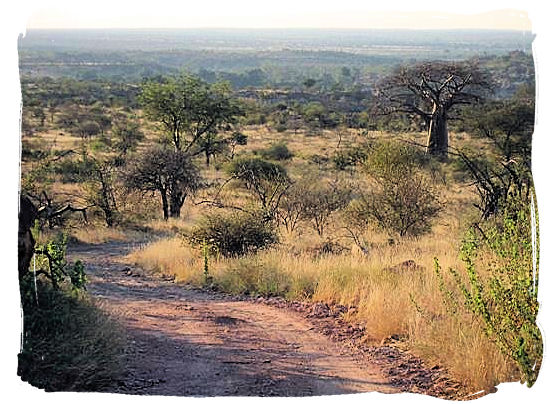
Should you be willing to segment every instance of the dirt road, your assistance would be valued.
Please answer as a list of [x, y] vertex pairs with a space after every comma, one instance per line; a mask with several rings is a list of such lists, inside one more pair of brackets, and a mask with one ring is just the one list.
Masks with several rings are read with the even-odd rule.
[[297, 396], [323, 395], [373, 391], [386, 392], [397, 392], [377, 366], [352, 354], [314, 329], [306, 317], [292, 311], [247, 301], [240, 301], [175, 284], [171, 281], [152, 277], [134, 266], [130, 269], [121, 261], [129, 247], [121, 242], [99, 246], [78, 246], [70, 248], [70, 259], [82, 258], [86, 264], [89, 280], [88, 291], [118, 313], [121, 322], [128, 332], [129, 340], [127, 375], [114, 390], [123, 393], [171, 395], [209, 396], [226, 395]]

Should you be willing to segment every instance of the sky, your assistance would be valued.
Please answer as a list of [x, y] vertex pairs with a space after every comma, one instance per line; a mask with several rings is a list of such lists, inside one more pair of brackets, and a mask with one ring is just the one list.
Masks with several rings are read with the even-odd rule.
[[214, 27], [221, 28], [378, 28], [425, 29], [462, 29], [466, 28], [531, 30], [531, 24], [526, 12], [512, 9], [488, 10], [479, 7], [472, 9], [455, 7], [458, 3], [453, 2], [451, 8], [444, 2], [436, 9], [422, 9], [418, 3], [391, 7], [391, 3], [374, 4], [370, 1], [360, 1], [347, 0], [329, 1], [319, 0], [315, 2], [295, 0], [261, 1], [240, 0], [224, 1], [210, 0], [177, 2], [166, 0], [128, 2], [97, 0], [93, 2], [69, 2], [59, 1], [53, 2], [45, 0], [34, 7], [27, 22], [27, 28], [203, 28]]

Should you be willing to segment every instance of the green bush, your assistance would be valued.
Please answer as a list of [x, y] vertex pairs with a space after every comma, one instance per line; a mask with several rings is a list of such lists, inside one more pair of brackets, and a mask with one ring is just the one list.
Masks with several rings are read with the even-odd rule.
[[83, 182], [91, 175], [93, 168], [93, 161], [89, 159], [62, 159], [53, 166], [53, 170], [55, 174], [59, 175], [62, 182], [67, 183], [78, 183]]
[[[63, 233], [59, 233], [52, 239], [48, 241], [43, 245], [36, 244], [35, 249], [35, 258], [33, 266], [33, 272], [28, 272], [25, 277], [29, 278], [37, 274], [45, 276], [51, 283], [54, 288], [58, 288], [62, 284], [70, 285], [68, 283], [69, 279], [72, 290], [86, 290], [85, 285], [87, 281], [83, 263], [79, 260], [73, 263], [68, 263], [66, 257], [67, 235]], [[37, 228], [33, 229], [36, 238], [38, 238], [37, 233]]]
[[[530, 387], [536, 380], [542, 359], [543, 346], [541, 333], [536, 324], [536, 319], [539, 305], [537, 300], [538, 286], [538, 243], [533, 252], [532, 235], [538, 240], [538, 225], [535, 213], [531, 214], [529, 202], [516, 196], [509, 197], [503, 211], [496, 217], [489, 221], [471, 228], [462, 244], [461, 256], [466, 266], [467, 279], [466, 280], [455, 270], [450, 270], [463, 296], [465, 307], [480, 319], [489, 338], [497, 345], [501, 352], [516, 364], [524, 380]], [[440, 269], [436, 261], [436, 270]]]
[[355, 147], [345, 150], [337, 151], [332, 158], [333, 163], [337, 169], [342, 171], [355, 166], [360, 162], [365, 160], [367, 156], [367, 149], [360, 147]]
[[374, 145], [366, 160], [362, 163], [365, 172], [372, 181], [371, 187], [362, 194], [348, 209], [346, 213], [350, 224], [356, 227], [364, 227], [370, 224], [374, 224], [391, 234], [402, 236], [417, 236], [427, 232], [431, 229], [431, 221], [443, 207], [431, 177], [422, 170], [425, 163], [425, 157], [416, 150], [407, 146], [385, 142]]
[[246, 255], [268, 247], [276, 243], [278, 240], [275, 230], [271, 222], [266, 220], [262, 213], [252, 214], [240, 212], [228, 214], [212, 214], [205, 217], [203, 221], [194, 228], [189, 236], [190, 241], [196, 245], [200, 245], [206, 242], [210, 246], [216, 251], [227, 257]]
[[271, 146], [267, 149], [260, 151], [260, 153], [264, 158], [279, 161], [292, 159], [293, 155], [286, 145], [286, 144], [282, 143], [278, 143]]

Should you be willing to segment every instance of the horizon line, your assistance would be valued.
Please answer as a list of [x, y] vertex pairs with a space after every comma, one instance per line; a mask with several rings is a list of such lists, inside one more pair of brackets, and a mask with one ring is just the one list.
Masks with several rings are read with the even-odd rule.
[[468, 27], [460, 28], [406, 28], [402, 27], [390, 28], [341, 27], [308, 27], [304, 26], [286, 27], [234, 27], [226, 26], [210, 27], [206, 26], [202, 27], [128, 27], [121, 27], [114, 26], [110, 27], [26, 27], [25, 31], [38, 30], [78, 30], [82, 31], [91, 30], [156, 30], [160, 31], [165, 30], [255, 30], [259, 31], [264, 30], [296, 30], [349, 31], [501, 31], [523, 32], [527, 31], [532, 32], [532, 29], [510, 28], [472, 28]]

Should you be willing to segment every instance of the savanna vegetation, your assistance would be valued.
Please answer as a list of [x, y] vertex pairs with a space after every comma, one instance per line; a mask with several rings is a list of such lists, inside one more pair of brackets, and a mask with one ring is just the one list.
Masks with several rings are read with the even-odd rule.
[[[275, 81], [276, 70], [236, 70], [233, 75], [248, 75], [244, 85], [229, 84], [224, 72], [165, 72], [161, 75], [138, 75], [143, 81], [105, 80], [28, 74], [23, 76], [22, 192], [39, 208], [36, 252], [44, 275], [37, 288], [26, 281], [21, 284], [27, 336], [20, 359], [20, 373], [34, 384], [52, 389], [86, 389], [101, 384], [108, 376], [89, 367], [90, 375], [76, 381], [69, 377], [78, 366], [79, 354], [69, 354], [78, 344], [70, 332], [92, 332], [97, 361], [115, 361], [123, 338], [82, 292], [85, 274], [81, 263], [66, 264], [63, 259], [65, 243], [94, 243], [138, 237], [148, 242], [126, 258], [150, 270], [175, 276], [176, 281], [238, 294], [272, 296], [350, 306], [346, 320], [365, 324], [368, 344], [381, 344], [393, 335], [402, 348], [445, 368], [470, 391], [490, 390], [498, 383], [515, 380], [534, 384], [542, 356], [542, 338], [535, 322], [537, 313], [538, 258], [536, 206], [530, 168], [531, 136], [534, 123], [534, 80], [531, 54], [514, 52], [474, 60], [426, 60], [377, 65], [376, 74], [360, 70], [357, 60], [337, 66], [338, 78], [308, 77], [301, 66], [286, 84]], [[68, 329], [47, 353], [52, 365], [34, 367], [43, 336], [49, 338], [50, 329]], [[41, 378], [53, 368], [68, 372], [54, 384]], [[39, 254], [52, 248], [61, 256], [52, 263]], [[31, 48], [23, 57], [24, 63], [40, 54]], [[56, 272], [56, 262], [63, 262], [63, 277]], [[36, 293], [48, 305], [35, 306]], [[66, 316], [79, 320], [66, 326]]]

